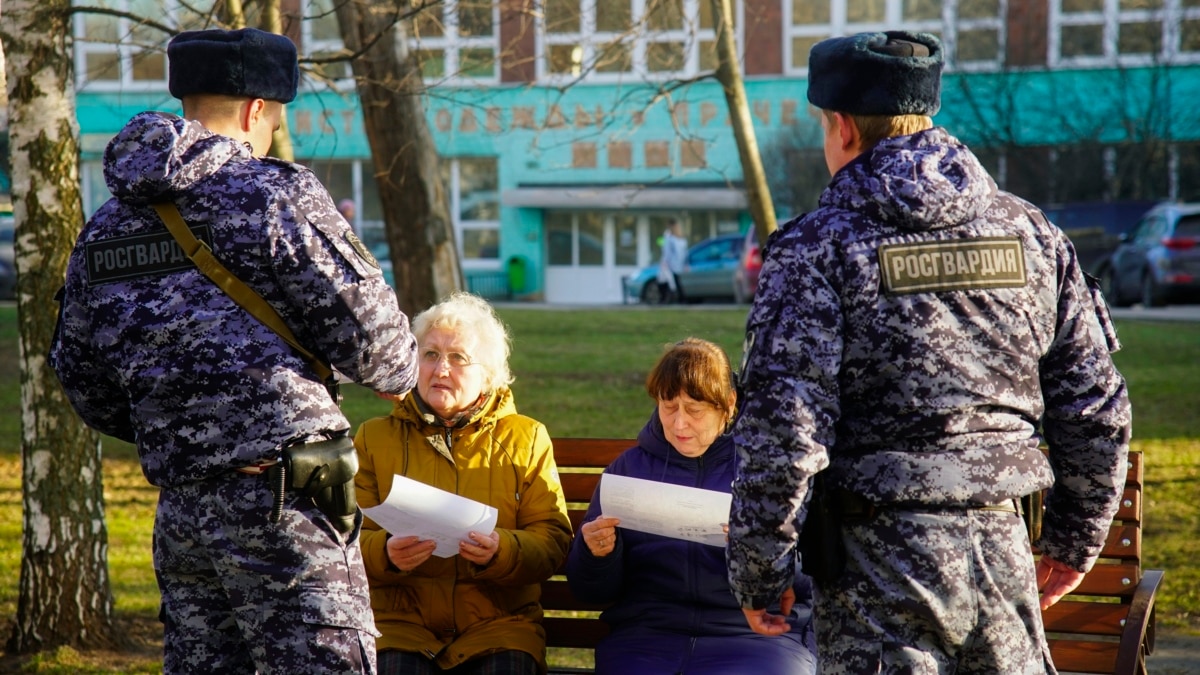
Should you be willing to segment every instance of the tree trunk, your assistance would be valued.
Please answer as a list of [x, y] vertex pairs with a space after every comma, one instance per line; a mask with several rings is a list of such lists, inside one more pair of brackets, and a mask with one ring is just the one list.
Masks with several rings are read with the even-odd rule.
[[446, 192], [438, 170], [438, 154], [428, 127], [421, 97], [423, 82], [414, 54], [409, 54], [403, 23], [396, 21], [396, 7], [404, 3], [372, 3], [367, 0], [351, 0], [335, 6], [345, 47], [354, 54], [369, 46], [365, 53], [352, 61], [385, 222], [385, 226], [400, 307], [411, 316], [439, 301], [447, 294], [462, 287], [462, 278]]
[[22, 653], [66, 645], [99, 648], [117, 643], [112, 621], [112, 600], [107, 567], [107, 544], [99, 437], [77, 418], [46, 361], [56, 319], [55, 294], [63, 282], [67, 260], [83, 221], [78, 166], [78, 131], [75, 116], [72, 54], [68, 45], [70, 0], [7, 0], [0, 30], [6, 61], [16, 254], [22, 422], [23, 498], [23, 539], [16, 622], [7, 648]]
[[758, 241], [765, 244], [767, 238], [777, 227], [775, 213], [760, 155], [745, 93], [734, 38], [734, 28], [731, 0], [710, 0], [716, 29], [718, 64], [716, 75], [723, 88], [738, 149], [746, 195], [758, 235]]
[[[282, 115], [280, 121], [280, 126], [273, 131], [272, 144], [269, 152], [271, 156], [290, 162], [295, 160], [294, 151], [287, 120], [287, 115]], [[280, 0], [262, 0], [259, 29], [276, 34], [283, 34], [280, 4]]]

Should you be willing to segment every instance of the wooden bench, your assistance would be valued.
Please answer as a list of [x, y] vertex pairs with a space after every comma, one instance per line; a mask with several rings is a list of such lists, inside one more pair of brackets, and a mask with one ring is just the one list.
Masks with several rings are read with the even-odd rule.
[[[1077, 590], [1042, 614], [1055, 665], [1064, 673], [1139, 675], [1145, 672], [1145, 659], [1154, 647], [1154, 601], [1164, 572], [1142, 569], [1143, 458], [1141, 453], [1131, 453], [1124, 496], [1100, 559]], [[637, 443], [629, 439], [556, 438], [554, 451], [573, 527], [577, 532], [602, 470], [619, 454]], [[609, 630], [596, 616], [602, 607], [582, 603], [574, 599], [560, 568], [559, 574], [542, 584], [542, 606], [548, 611], [544, 623], [549, 648], [592, 649]], [[1041, 494], [1026, 499], [1026, 508], [1040, 514]], [[585, 673], [589, 670], [551, 665], [551, 673]], [[1040, 518], [1031, 518], [1031, 530], [1039, 527]]]
[[[553, 442], [555, 457], [573, 530], [577, 532], [582, 522], [602, 470], [621, 453], [636, 444], [636, 440], [616, 439], [555, 438]], [[608, 632], [608, 626], [596, 617], [602, 607], [583, 603], [575, 599], [570, 591], [562, 568], [558, 574], [542, 584], [542, 604], [547, 613], [543, 623], [547, 636], [547, 646], [553, 648], [594, 649], [596, 645]], [[550, 674], [585, 673], [591, 670], [551, 665]]]
[[[1042, 614], [1054, 661], [1060, 672], [1145, 674], [1145, 659], [1153, 650], [1155, 638], [1155, 599], [1164, 571], [1142, 569], [1144, 459], [1141, 453], [1130, 453], [1124, 494], [1099, 561], [1075, 591]], [[1034, 499], [1033, 513], [1040, 513], [1040, 499]], [[1039, 523], [1035, 518], [1030, 525], [1034, 536]]]

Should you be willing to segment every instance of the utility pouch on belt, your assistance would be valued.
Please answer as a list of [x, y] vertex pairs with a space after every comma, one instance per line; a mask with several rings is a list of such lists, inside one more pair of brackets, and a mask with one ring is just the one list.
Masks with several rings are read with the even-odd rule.
[[841, 534], [841, 518], [832, 495], [825, 483], [823, 474], [817, 473], [813, 478], [807, 514], [798, 537], [802, 571], [819, 584], [836, 580], [845, 568], [845, 549]]
[[294, 492], [312, 500], [318, 509], [330, 519], [335, 528], [345, 534], [353, 529], [357, 513], [357, 506], [354, 477], [358, 469], [358, 459], [351, 437], [343, 436], [334, 439], [290, 446], [284, 449], [280, 462], [268, 469], [269, 481], [276, 500], [269, 520], [277, 523], [281, 516], [284, 496], [287, 492]]

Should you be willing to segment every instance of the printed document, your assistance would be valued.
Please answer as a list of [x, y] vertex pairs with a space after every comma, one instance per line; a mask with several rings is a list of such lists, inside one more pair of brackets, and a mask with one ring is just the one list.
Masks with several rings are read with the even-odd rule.
[[496, 508], [425, 484], [400, 475], [395, 475], [389, 494], [384, 502], [377, 506], [363, 508], [363, 513], [394, 536], [416, 536], [423, 540], [433, 540], [438, 544], [432, 555], [442, 558], [458, 555], [460, 541], [470, 541], [468, 534], [471, 530], [488, 536], [494, 531], [498, 513]]
[[615, 517], [621, 520], [619, 527], [721, 547], [725, 547], [726, 537], [723, 527], [728, 521], [732, 495], [727, 493], [604, 473], [601, 479], [600, 494], [602, 514], [607, 517]]

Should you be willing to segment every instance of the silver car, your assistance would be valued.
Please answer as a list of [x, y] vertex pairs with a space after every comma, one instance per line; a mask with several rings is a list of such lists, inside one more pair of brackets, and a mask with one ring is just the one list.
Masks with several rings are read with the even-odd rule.
[[1165, 203], [1148, 210], [1130, 234], [1122, 235], [1121, 243], [1111, 255], [1101, 278], [1106, 299], [1115, 307], [1124, 307], [1139, 302], [1146, 307], [1162, 306], [1170, 301], [1192, 301], [1200, 299], [1200, 203]]
[[[697, 302], [708, 299], [740, 300], [735, 274], [742, 260], [742, 252], [747, 238], [742, 233], [715, 237], [697, 243], [688, 250], [685, 269], [677, 275], [683, 302]], [[657, 279], [658, 264], [642, 268], [637, 274], [624, 278], [624, 290], [626, 298], [654, 305], [660, 301]]]

